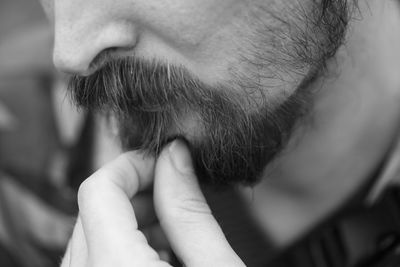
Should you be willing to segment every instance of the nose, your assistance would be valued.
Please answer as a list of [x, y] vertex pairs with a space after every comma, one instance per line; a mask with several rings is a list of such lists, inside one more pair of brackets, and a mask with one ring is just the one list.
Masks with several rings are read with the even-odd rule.
[[55, 35], [53, 57], [54, 66], [61, 71], [72, 74], [84, 75], [88, 75], [94, 71], [96, 64], [92, 64], [95, 59], [106, 50], [109, 55], [109, 53], [119, 53], [119, 51], [130, 51], [135, 45], [137, 41], [137, 30], [134, 24], [121, 19], [113, 14], [112, 10], [105, 6], [94, 2], [93, 0], [79, 1], [73, 0], [67, 1], [55, 1], [54, 10], [55, 14], [54, 19]]

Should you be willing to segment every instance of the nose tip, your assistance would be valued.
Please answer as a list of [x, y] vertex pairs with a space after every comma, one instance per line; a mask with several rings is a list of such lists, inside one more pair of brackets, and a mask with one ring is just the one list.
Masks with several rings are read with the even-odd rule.
[[53, 62], [56, 68], [61, 71], [70, 74], [74, 74], [84, 76], [90, 75], [103, 65], [106, 61], [114, 57], [118, 57], [132, 55], [136, 44], [136, 39], [126, 39], [122, 41], [122, 39], [112, 39], [117, 42], [101, 42], [97, 45], [94, 45], [90, 42], [83, 42], [82, 45], [76, 46], [72, 45], [68, 46], [67, 45], [59, 46], [55, 45], [53, 55]]
[[123, 50], [125, 54], [132, 52], [133, 47], [135, 47], [137, 42], [137, 36], [136, 31], [133, 31], [124, 27], [107, 27], [97, 31], [86, 31], [92, 34], [75, 34], [78, 32], [73, 32], [61, 31], [61, 35], [56, 33], [54, 45], [53, 58], [53, 62], [56, 68], [61, 71], [69, 74], [73, 74], [85, 76], [89, 75], [102, 65], [100, 61], [107, 60], [108, 56], [121, 53]]
[[[138, 39], [138, 24], [129, 14], [129, 19], [125, 19], [125, 15], [121, 15], [120, 6], [113, 4], [113, 1], [106, 1], [86, 0], [84, 1], [72, 0], [66, 1], [54, 1], [53, 13], [55, 14], [54, 19], [54, 39], [53, 62], [57, 69], [70, 74], [87, 75], [95, 71], [98, 66], [97, 62], [98, 55], [103, 55], [105, 51], [110, 51], [110, 47], [114, 51], [118, 51], [136, 46]], [[125, 11], [121, 13], [125, 14]]]
[[88, 54], [78, 55], [75, 53], [67, 53], [60, 51], [55, 50], [53, 54], [53, 62], [56, 68], [60, 71], [69, 74], [73, 74], [85, 76], [89, 74], [89, 70], [90, 64], [94, 57]]

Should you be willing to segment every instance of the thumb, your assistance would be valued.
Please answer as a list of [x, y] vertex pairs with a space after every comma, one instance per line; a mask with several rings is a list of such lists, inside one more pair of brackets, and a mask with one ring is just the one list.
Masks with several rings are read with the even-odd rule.
[[182, 141], [176, 140], [161, 153], [156, 166], [154, 186], [154, 199], [156, 212], [173, 250], [186, 266], [245, 266], [230, 246], [217, 222], [213, 216], [204, 196], [201, 191], [193, 169], [192, 162], [188, 149]]

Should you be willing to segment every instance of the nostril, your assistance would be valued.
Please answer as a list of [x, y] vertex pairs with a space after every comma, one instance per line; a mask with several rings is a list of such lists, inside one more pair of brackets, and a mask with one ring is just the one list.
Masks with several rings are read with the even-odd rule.
[[99, 53], [88, 63], [84, 61], [80, 61], [72, 57], [68, 58], [61, 57], [55, 54], [53, 60], [56, 68], [65, 73], [75, 75], [84, 76], [88, 76], [92, 74], [103, 67], [106, 63], [116, 59], [128, 56], [132, 56], [134, 47], [111, 47], [103, 50]]
[[118, 49], [117, 47], [113, 47], [102, 50], [93, 60], [92, 60], [89, 66], [89, 72], [93, 73], [94, 72], [102, 67], [108, 62], [111, 60], [112, 60], [112, 55], [115, 54]]
[[133, 56], [133, 52], [134, 48], [133, 46], [131, 47], [112, 47], [105, 49], [98, 54], [92, 61], [89, 66], [89, 72], [92, 73], [98, 70], [104, 66], [104, 65], [113, 60], [121, 58], [128, 56]]
[[59, 47], [55, 46], [55, 49], [53, 55], [53, 61], [56, 68], [62, 72], [74, 75], [87, 76], [91, 74], [101, 67], [104, 63], [110, 59], [111, 55], [115, 53], [119, 49], [116, 47], [112, 47], [101, 50], [94, 49], [87, 46], [88, 49], [84, 49], [80, 48], [76, 49], [72, 49], [68, 47]]

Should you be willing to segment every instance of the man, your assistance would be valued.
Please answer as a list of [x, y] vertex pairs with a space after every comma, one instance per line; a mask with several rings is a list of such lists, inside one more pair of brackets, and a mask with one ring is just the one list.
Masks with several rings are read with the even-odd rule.
[[53, 1], [41, 0], [55, 30], [54, 63], [58, 69], [73, 75], [70, 84], [72, 96], [78, 104], [95, 111], [105, 113], [116, 124], [124, 149], [129, 151], [92, 175], [82, 184], [78, 198], [80, 213], [62, 266], [169, 266], [147, 242], [144, 233], [140, 230], [129, 200], [140, 191], [152, 186], [157, 217], [175, 254], [186, 266], [241, 266], [245, 264], [231, 247], [210, 211], [197, 181], [220, 188], [237, 184], [254, 184], [250, 193], [241, 189], [243, 198], [250, 201], [248, 208], [264, 233], [276, 247], [286, 247], [312, 228], [357, 193], [376, 177], [372, 177], [398, 134], [400, 83], [398, 72], [400, 65], [399, 7], [396, 1], [352, 1], [348, 0], [290, 1], [254, 0], [165, 1], [149, 0]]

